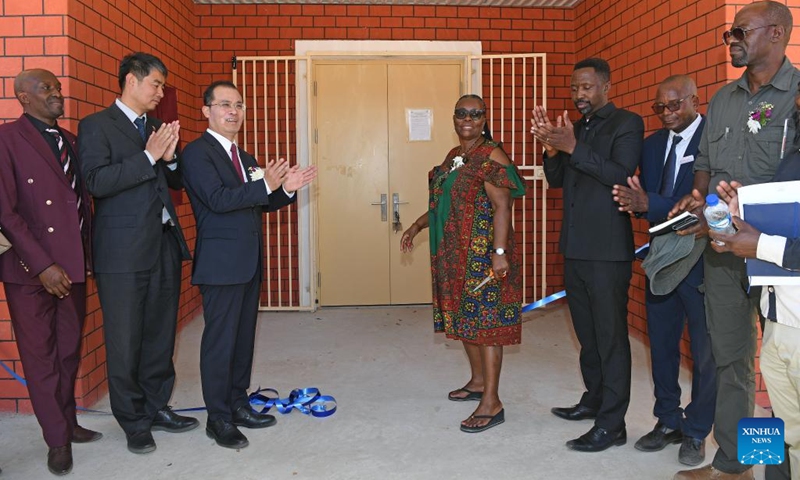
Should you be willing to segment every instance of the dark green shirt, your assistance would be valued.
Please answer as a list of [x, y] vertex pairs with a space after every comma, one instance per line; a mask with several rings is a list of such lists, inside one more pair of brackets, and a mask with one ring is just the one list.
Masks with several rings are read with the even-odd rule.
[[[713, 97], [708, 108], [706, 127], [702, 135], [694, 171], [710, 171], [711, 179], [708, 192], [713, 192], [720, 181], [738, 180], [745, 185], [767, 182], [773, 177], [779, 163], [784, 133], [784, 121], [788, 118], [786, 136], [785, 156], [796, 150], [794, 143], [795, 127], [792, 116], [795, 111], [794, 100], [800, 80], [800, 71], [785, 57], [782, 65], [773, 78], [754, 93], [750, 92], [745, 73], [737, 80], [722, 87]], [[752, 113], [759, 109], [766, 115], [766, 109], [761, 104], [772, 104], [769, 121], [756, 133], [751, 133], [747, 125]]]

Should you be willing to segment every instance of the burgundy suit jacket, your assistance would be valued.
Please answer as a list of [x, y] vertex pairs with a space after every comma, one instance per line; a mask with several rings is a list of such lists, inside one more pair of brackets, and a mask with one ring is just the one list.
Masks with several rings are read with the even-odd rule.
[[[0, 228], [12, 244], [12, 248], [0, 256], [0, 281], [28, 285], [40, 284], [38, 274], [56, 262], [65, 270], [74, 283], [85, 283], [86, 269], [91, 267], [91, 248], [84, 255], [84, 246], [89, 247], [89, 237], [82, 237], [77, 206], [77, 198], [51, 148], [29, 119], [23, 115], [16, 121], [0, 125]], [[91, 212], [90, 199], [84, 186], [82, 190], [82, 211], [85, 224], [84, 232], [91, 233]], [[62, 128], [65, 137], [72, 149], [76, 163], [78, 151], [75, 136]], [[75, 164], [74, 169], [78, 182], [83, 185], [79, 164]]]

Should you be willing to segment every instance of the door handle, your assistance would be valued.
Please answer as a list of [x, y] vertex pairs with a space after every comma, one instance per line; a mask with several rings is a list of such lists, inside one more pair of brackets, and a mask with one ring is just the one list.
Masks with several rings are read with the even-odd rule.
[[393, 197], [393, 210], [399, 217], [399, 205], [406, 204], [410, 203], [408, 202], [401, 202], [399, 199], [399, 194], [394, 192]]
[[387, 194], [381, 194], [381, 201], [379, 202], [372, 202], [371, 205], [380, 205], [381, 207], [381, 221], [386, 223], [387, 219]]
[[399, 194], [394, 192], [392, 201], [393, 203], [393, 225], [395, 233], [396, 233], [402, 230], [402, 223], [401, 225], [399, 206], [403, 204], [408, 204], [408, 202], [401, 202], [399, 199]]

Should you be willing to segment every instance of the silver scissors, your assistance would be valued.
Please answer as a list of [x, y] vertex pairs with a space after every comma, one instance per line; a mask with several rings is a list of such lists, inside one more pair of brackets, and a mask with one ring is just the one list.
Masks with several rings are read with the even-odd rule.
[[494, 274], [493, 270], [490, 270], [488, 275], [471, 291], [476, 292], [489, 282], [493, 277], [494, 279]]

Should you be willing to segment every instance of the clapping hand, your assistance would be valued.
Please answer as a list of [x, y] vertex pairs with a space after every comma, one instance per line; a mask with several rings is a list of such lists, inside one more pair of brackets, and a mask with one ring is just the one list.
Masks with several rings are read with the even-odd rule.
[[724, 181], [720, 181], [716, 188], [719, 198], [727, 204], [731, 215], [738, 216], [739, 212], [738, 196], [737, 189], [743, 185], [737, 181], [732, 181], [729, 183]]
[[146, 147], [146, 151], [150, 153], [156, 162], [162, 160], [171, 161], [175, 153], [179, 139], [180, 124], [177, 120], [170, 123], [164, 123], [156, 130], [151, 134], [147, 141]]
[[548, 118], [546, 110], [541, 106], [535, 106], [533, 112], [531, 123], [531, 133], [535, 136], [538, 141], [542, 142], [549, 158], [561, 151], [568, 154], [572, 154], [577, 143], [574, 133], [572, 123], [569, 119], [566, 109], [562, 115], [557, 117], [555, 126]]
[[274, 192], [283, 184], [289, 169], [288, 163], [283, 157], [276, 160], [270, 160], [266, 165], [264, 169], [264, 180], [268, 187], [270, 192]]
[[296, 165], [290, 168], [287, 173], [283, 182], [283, 187], [288, 193], [292, 193], [309, 184], [317, 175], [317, 166], [309, 166], [302, 169]]
[[618, 207], [619, 211], [626, 212], [632, 215], [635, 213], [647, 212], [649, 208], [649, 198], [647, 194], [641, 186], [639, 179], [636, 175], [632, 177], [627, 177], [627, 182], [628, 186], [614, 185], [612, 191], [614, 201], [618, 202], [620, 206]]

